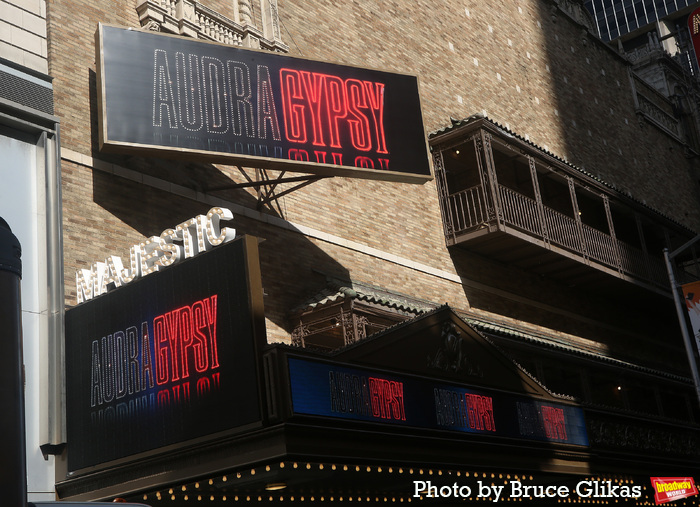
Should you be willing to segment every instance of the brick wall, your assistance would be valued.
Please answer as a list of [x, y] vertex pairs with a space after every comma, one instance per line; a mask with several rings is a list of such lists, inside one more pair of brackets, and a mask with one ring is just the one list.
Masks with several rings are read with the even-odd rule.
[[[682, 147], [649, 124], [640, 123], [635, 113], [628, 66], [624, 60], [547, 2], [534, 0], [510, 2], [496, 5], [489, 2], [442, 2], [439, 9], [427, 2], [392, 3], [392, 7], [379, 9], [371, 2], [355, 2], [334, 7], [333, 2], [314, 2], [313, 6], [281, 0], [282, 20], [296, 45], [289, 41], [291, 52], [309, 57], [417, 74], [421, 80], [424, 115], [428, 132], [449, 125], [449, 117], [462, 118], [481, 111], [537, 144], [695, 229], [699, 227], [697, 184], [690, 176], [690, 168], [697, 165], [685, 157]], [[668, 189], [673, 189], [674, 199], [668, 199]]]
[[[651, 337], [660, 328], [670, 334], [666, 313], [651, 325], [628, 326], [638, 312], [631, 308], [623, 318], [608, 311], [612, 303], [599, 294], [595, 298], [472, 255], [454, 254], [445, 247], [435, 182], [413, 185], [337, 178], [319, 181], [278, 200], [276, 211], [262, 215], [255, 211], [254, 191], [242, 190], [202, 194], [209, 182], [244, 181], [236, 168], [100, 154], [97, 150], [94, 35], [98, 22], [138, 27], [134, 2], [76, 1], [52, 3], [49, 13], [49, 69], [55, 80], [56, 113], [62, 124], [66, 300], [70, 306], [75, 302], [75, 271], [112, 254], [126, 256], [131, 245], [209, 209], [209, 198], [254, 211], [236, 214], [236, 229], [265, 239], [261, 246], [269, 341], [288, 340], [287, 312], [324, 286], [322, 273], [352, 278], [491, 318], [514, 319], [531, 326], [557, 330], [591, 340], [630, 343], [638, 330]], [[283, 37], [293, 55], [419, 75], [426, 130], [431, 131], [450, 124], [449, 120], [481, 112], [525, 137], [693, 228], [700, 225], [695, 184], [681, 146], [649, 124], [641, 123], [635, 114], [627, 63], [545, 1], [523, 0], [502, 3], [477, 1], [339, 2], [327, 0], [303, 2], [279, 1]], [[229, 3], [204, 3], [233, 19]], [[169, 183], [192, 193], [168, 191]], [[314, 234], [292, 230], [297, 226], [309, 228]]]

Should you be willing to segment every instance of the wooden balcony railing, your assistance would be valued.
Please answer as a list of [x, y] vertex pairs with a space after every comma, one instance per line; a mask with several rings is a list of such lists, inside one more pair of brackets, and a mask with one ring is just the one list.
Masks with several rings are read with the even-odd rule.
[[642, 250], [619, 240], [607, 233], [596, 229], [544, 205], [538, 205], [537, 201], [502, 185], [497, 188], [497, 202], [493, 203], [489, 212], [488, 198], [481, 184], [447, 196], [447, 216], [446, 233], [456, 241], [480, 229], [498, 227], [502, 230], [515, 229], [544, 245], [554, 245], [572, 254], [582, 262], [599, 265], [617, 271], [620, 275], [650, 283], [665, 290], [669, 287], [668, 278], [662, 258], [654, 258]]

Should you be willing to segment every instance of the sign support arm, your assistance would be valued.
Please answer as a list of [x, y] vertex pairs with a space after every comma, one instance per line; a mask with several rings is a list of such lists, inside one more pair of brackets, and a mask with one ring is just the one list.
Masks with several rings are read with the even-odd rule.
[[678, 285], [675, 279], [673, 267], [671, 260], [682, 251], [687, 248], [700, 238], [700, 236], [696, 237], [672, 253], [666, 247], [663, 251], [677, 314], [689, 363], [698, 400], [700, 403], [700, 375], [698, 371], [697, 363], [694, 358], [694, 354], [692, 342], [688, 329], [685, 317], [685, 308], [683, 302], [680, 298], [678, 291]]

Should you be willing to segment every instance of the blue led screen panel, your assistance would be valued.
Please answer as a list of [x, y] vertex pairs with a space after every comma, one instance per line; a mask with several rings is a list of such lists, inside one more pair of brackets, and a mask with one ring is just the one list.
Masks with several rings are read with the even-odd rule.
[[468, 386], [461, 386], [430, 379], [290, 357], [288, 363], [294, 415], [317, 416], [385, 425], [457, 432], [489, 438], [496, 437], [557, 443], [579, 446], [589, 446], [583, 410], [573, 405]]

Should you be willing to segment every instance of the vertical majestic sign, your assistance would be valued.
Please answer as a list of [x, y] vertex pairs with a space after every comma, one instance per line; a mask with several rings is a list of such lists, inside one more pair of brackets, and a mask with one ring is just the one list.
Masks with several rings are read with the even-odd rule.
[[694, 344], [695, 346], [695, 351], [700, 354], [700, 282], [694, 282], [683, 285], [682, 288], [685, 300], [687, 312]]
[[697, 8], [689, 15], [688, 20], [688, 27], [693, 45], [695, 54], [696, 62], [700, 68], [700, 8]]
[[66, 382], [68, 449], [68, 470], [74, 471], [214, 434], [241, 430], [261, 422], [257, 350], [265, 341], [257, 247], [252, 239], [244, 237], [94, 298], [66, 312]]
[[97, 35], [97, 64], [101, 149], [149, 152], [164, 156], [193, 157], [208, 160], [311, 173], [421, 183], [431, 179], [428, 153], [416, 77], [289, 57], [278, 53], [251, 50], [151, 32], [100, 25]]

